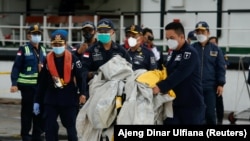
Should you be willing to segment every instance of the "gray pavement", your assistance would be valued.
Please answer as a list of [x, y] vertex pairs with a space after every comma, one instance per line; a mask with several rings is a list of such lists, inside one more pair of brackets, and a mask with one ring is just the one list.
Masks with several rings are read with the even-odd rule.
[[[19, 141], [21, 140], [20, 133], [20, 99], [14, 99], [0, 98], [0, 137], [0, 141]], [[61, 125], [60, 120], [59, 118], [58, 121], [58, 122], [60, 126], [59, 133], [59, 135], [60, 141], [62, 141], [66, 140], [66, 132], [65, 128]]]
[[[20, 99], [14, 99], [0, 98], [0, 141], [19, 141], [21, 140], [20, 135]], [[60, 126], [59, 135], [60, 141], [66, 141], [66, 132], [65, 128], [61, 125], [60, 120], [59, 118], [58, 121]], [[249, 120], [245, 120], [238, 118], [237, 117], [237, 121], [234, 123], [237, 125], [250, 124], [250, 122]], [[223, 125], [227, 125], [231, 124], [227, 118], [229, 113], [225, 113], [225, 118], [223, 121]], [[248, 114], [248, 118], [249, 116], [249, 112], [244, 114]]]
[[0, 101], [2, 102], [0, 105], [0, 125], [0, 141], [9, 140], [16, 140], [20, 139], [20, 134], [19, 136], [20, 128], [20, 118], [19, 113], [20, 115], [19, 108], [20, 110], [20, 105], [18, 100], [13, 100], [1, 99]]

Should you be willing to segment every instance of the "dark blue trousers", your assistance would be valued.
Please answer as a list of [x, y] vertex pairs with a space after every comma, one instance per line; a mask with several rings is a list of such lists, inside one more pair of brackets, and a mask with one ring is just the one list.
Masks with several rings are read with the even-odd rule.
[[[40, 141], [42, 140], [41, 135], [43, 132], [44, 131], [43, 124], [44, 121], [42, 117], [42, 114], [37, 115], [37, 116], [33, 114], [33, 104], [34, 96], [36, 92], [36, 86], [18, 86], [18, 87], [21, 92], [22, 99], [21, 100], [21, 132], [22, 140], [25, 141], [31, 141], [29, 140], [36, 141]], [[32, 129], [32, 133], [30, 136], [30, 132]]]
[[187, 107], [181, 106], [182, 107], [173, 106], [173, 110], [174, 114], [173, 118], [169, 118], [165, 119], [164, 124], [165, 125], [202, 125], [204, 124], [205, 114], [205, 105], [201, 106], [195, 106], [197, 107], [191, 106], [190, 107], [186, 106]]
[[205, 100], [206, 107], [206, 111], [205, 115], [206, 123], [204, 124], [215, 125], [216, 125], [216, 88], [214, 87], [205, 87], [204, 89], [203, 87], [204, 102]]
[[44, 109], [45, 115], [45, 123], [46, 121], [45, 128], [45, 133], [46, 141], [59, 141], [58, 136], [59, 126], [57, 121], [59, 115], [62, 125], [66, 128], [68, 139], [68, 141], [76, 141], [78, 140], [77, 136], [76, 125], [75, 127], [76, 122], [77, 110], [76, 106], [59, 106], [49, 105], [45, 105]]
[[216, 93], [216, 112], [217, 120], [217, 124], [222, 124], [224, 116], [224, 107], [223, 100], [223, 96], [218, 96]]

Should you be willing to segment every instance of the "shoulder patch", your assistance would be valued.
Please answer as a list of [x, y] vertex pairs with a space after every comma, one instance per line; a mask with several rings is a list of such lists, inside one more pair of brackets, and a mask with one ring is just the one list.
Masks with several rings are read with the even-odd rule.
[[184, 54], [183, 58], [185, 59], [189, 59], [191, 55], [191, 52], [184, 52]]
[[82, 68], [82, 64], [80, 60], [79, 60], [77, 61], [76, 62], [76, 67], [78, 68]]

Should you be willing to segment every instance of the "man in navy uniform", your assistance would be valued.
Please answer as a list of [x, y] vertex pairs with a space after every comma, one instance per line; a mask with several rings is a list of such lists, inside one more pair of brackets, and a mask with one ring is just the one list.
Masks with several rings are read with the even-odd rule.
[[[217, 125], [222, 125], [224, 116], [224, 106], [223, 101], [223, 97], [221, 94], [220, 96], [216, 95], [216, 113], [217, 121]], [[218, 44], [218, 38], [216, 36], [213, 36], [209, 37], [208, 41], [214, 44], [219, 47]], [[227, 56], [226, 52], [222, 50], [222, 52], [224, 56], [225, 61], [226, 65], [225, 63], [225, 69], [226, 67], [226, 70], [229, 65], [230, 64]]]
[[[82, 58], [84, 57], [84, 53], [86, 50], [97, 42], [97, 40], [95, 36], [96, 32], [96, 27], [93, 22], [89, 21], [85, 21], [85, 23], [84, 21], [81, 28], [82, 32], [82, 35], [84, 39], [84, 42], [75, 46], [76, 50], [74, 53], [81, 61], [82, 63]], [[88, 100], [89, 94], [89, 88], [87, 85], [87, 90], [86, 97]], [[87, 79], [87, 83], [88, 83], [90, 79]], [[85, 70], [84, 73], [87, 73]]]
[[198, 42], [192, 44], [193, 47], [198, 51], [199, 55], [199, 60], [201, 61], [200, 65], [201, 69], [201, 73], [200, 74], [202, 79], [203, 91], [204, 98], [206, 106], [206, 113], [205, 117], [206, 121], [206, 124], [215, 125], [216, 125], [216, 96], [221, 96], [223, 93], [223, 87], [226, 82], [225, 76], [226, 70], [225, 65], [226, 65], [224, 57], [222, 50], [215, 45], [216, 44], [211, 43], [208, 41], [210, 34], [209, 28], [208, 24], [204, 21], [199, 21], [195, 26], [195, 34], [196, 32]]
[[[51, 39], [51, 45], [53, 49], [47, 56], [44, 65], [45, 66], [41, 71], [38, 81], [39, 82], [38, 89], [35, 99], [34, 108], [34, 113], [38, 116], [40, 108], [39, 110], [40, 105], [44, 105], [45, 127], [45, 133], [46, 141], [58, 141], [58, 133], [59, 127], [57, 121], [59, 115], [63, 125], [66, 129], [68, 138], [69, 141], [77, 141], [77, 133], [75, 123], [76, 125], [77, 108], [79, 104], [85, 103], [86, 99], [85, 95], [86, 85], [86, 77], [82, 76], [82, 64], [78, 58], [66, 49], [67, 44], [67, 40], [63, 33], [57, 31], [53, 31]], [[45, 101], [42, 104], [41, 101]], [[79, 89], [80, 97], [78, 91]]]
[[93, 44], [97, 42], [97, 39], [95, 37], [96, 31], [96, 27], [93, 22], [89, 21], [85, 21], [85, 23], [84, 21], [81, 28], [82, 32], [82, 35], [84, 39], [84, 42], [76, 46], [77, 50], [77, 56], [82, 56], [85, 51], [86, 51], [88, 47], [92, 46]]
[[97, 27], [97, 38], [98, 42], [97, 42], [92, 46], [85, 51], [83, 55], [83, 59], [82, 61], [84, 70], [86, 67], [87, 74], [88, 72], [88, 77], [89, 79], [93, 78], [94, 75], [101, 65], [105, 64], [108, 61], [114, 56], [117, 55], [119, 55], [124, 58], [129, 62], [131, 62], [130, 59], [130, 57], [126, 50], [120, 45], [111, 40], [111, 36], [116, 33], [115, 32], [115, 31], [113, 22], [109, 19], [104, 18], [99, 21]]
[[186, 42], [185, 37], [184, 28], [182, 24], [178, 22], [171, 22], [165, 26], [165, 31], [167, 42], [168, 47], [172, 50], [168, 56], [166, 64], [167, 71], [168, 77], [164, 80], [159, 82], [156, 87], [153, 88], [153, 94], [163, 93], [167, 93], [172, 88], [176, 95], [176, 99], [173, 102], [173, 114], [174, 112], [173, 118], [167, 118], [164, 123], [168, 125], [168, 124], [177, 125], [200, 125], [204, 124], [205, 110], [204, 95], [203, 97], [200, 70], [200, 62], [197, 51], [193, 48]]
[[[30, 41], [19, 48], [12, 69], [11, 76], [12, 85], [10, 89], [11, 93], [19, 91], [20, 89], [22, 98], [21, 99], [21, 135], [23, 141], [31, 141], [29, 140], [37, 141], [41, 140], [41, 134], [43, 133], [42, 122], [42, 116], [35, 116], [32, 111], [33, 105], [34, 96], [37, 91], [37, 82], [38, 74], [43, 66], [44, 61], [46, 56], [46, 51], [44, 47], [39, 44], [41, 41], [42, 35], [42, 31], [39, 25], [31, 25], [28, 31], [28, 37]], [[32, 128], [32, 135], [28, 134]]]
[[143, 41], [142, 30], [140, 26], [136, 25], [131, 25], [129, 29], [130, 33], [130, 37], [128, 39], [128, 44], [130, 47], [128, 50], [128, 52], [132, 60], [132, 64], [133, 70], [144, 69], [149, 70], [153, 70], [158, 68], [154, 53], [148, 48], [147, 47], [143, 45]]
[[163, 51], [158, 47], [154, 44], [154, 37], [152, 29], [148, 28], [143, 28], [142, 32], [143, 38], [143, 45], [147, 48], [149, 49], [154, 53], [157, 65], [157, 68], [161, 70], [163, 69], [164, 60]]

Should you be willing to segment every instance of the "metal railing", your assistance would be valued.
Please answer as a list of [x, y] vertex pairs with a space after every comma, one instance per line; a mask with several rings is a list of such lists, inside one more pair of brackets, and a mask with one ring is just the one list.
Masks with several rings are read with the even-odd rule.
[[[158, 14], [164, 14], [164, 21], [169, 21], [168, 18], [173, 16], [173, 14], [191, 14], [196, 18], [192, 21], [198, 22], [200, 14], [206, 14], [211, 13], [215, 14], [219, 12], [227, 15], [225, 24], [221, 27], [210, 28], [210, 30], [222, 30], [224, 33], [224, 42], [219, 46], [224, 46], [228, 51], [231, 46], [238, 47], [250, 47], [250, 44], [246, 43], [246, 44], [238, 39], [238, 42], [231, 43], [230, 41], [232, 36], [231, 32], [235, 31], [246, 32], [249, 36], [250, 40], [250, 28], [244, 27], [236, 27], [231, 25], [231, 17], [232, 13], [250, 13], [250, 10], [239, 10], [217, 11], [169, 11], [162, 13], [158, 11], [136, 12], [122, 12], [118, 14], [108, 15], [103, 15], [100, 13], [92, 12], [94, 13], [78, 13], [79, 17], [84, 19], [85, 15], [92, 16], [93, 23], [97, 24], [98, 20], [102, 17], [109, 16], [113, 16], [115, 15], [117, 20], [119, 20], [118, 31], [119, 31], [118, 40], [121, 44], [122, 43], [124, 36], [125, 21], [125, 17], [128, 15], [132, 16], [134, 24], [140, 24], [141, 20], [141, 16], [152, 13]], [[74, 44], [81, 43], [83, 40], [80, 32], [81, 26], [79, 25], [81, 21], [77, 21], [77, 23], [74, 21], [75, 15], [70, 15], [66, 17], [67, 22], [57, 23], [51, 23], [48, 19], [52, 16], [60, 18], [60, 16], [54, 16], [56, 13], [34, 13], [42, 18], [42, 22], [37, 20], [37, 23], [41, 24], [41, 28], [43, 29], [43, 44], [48, 47], [50, 39], [50, 31], [56, 29], [64, 29], [68, 30], [68, 44]], [[19, 18], [19, 22], [15, 25], [3, 24], [0, 25], [0, 42], [4, 47], [6, 42], [10, 42], [14, 43], [21, 45], [27, 41], [26, 36], [26, 30], [29, 26], [30, 23], [26, 21], [27, 17], [25, 12], [0, 12], [0, 15], [8, 15], [11, 14], [16, 16]], [[161, 39], [155, 40], [155, 44], [161, 46], [165, 49], [165, 39], [164, 37]], [[7, 39], [3, 31], [5, 29], [11, 30], [11, 38]], [[193, 29], [193, 25], [192, 27], [184, 27], [187, 31]], [[159, 30], [163, 31], [164, 27], [153, 27]], [[77, 34], [73, 36], [73, 32]], [[233, 40], [237, 42], [237, 39]], [[249, 19], [243, 19], [245, 20], [249, 20], [250, 16]]]

